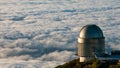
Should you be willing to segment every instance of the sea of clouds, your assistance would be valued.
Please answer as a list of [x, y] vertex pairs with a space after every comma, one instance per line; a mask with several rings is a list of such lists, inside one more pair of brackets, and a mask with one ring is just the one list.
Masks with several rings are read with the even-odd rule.
[[120, 0], [1, 0], [0, 3], [0, 68], [53, 68], [58, 65], [62, 64], [72, 59], [73, 59], [78, 57], [74, 55], [77, 51], [77, 38], [82, 27], [87, 24], [95, 24], [99, 26], [103, 31], [105, 37], [106, 45], [106, 49], [109, 48], [116, 49], [120, 50]]

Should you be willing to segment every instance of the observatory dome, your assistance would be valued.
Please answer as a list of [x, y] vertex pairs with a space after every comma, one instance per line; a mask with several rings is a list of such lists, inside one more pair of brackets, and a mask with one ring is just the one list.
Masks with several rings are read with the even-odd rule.
[[83, 62], [88, 61], [94, 58], [95, 57], [94, 53], [98, 54], [99, 56], [104, 55], [105, 51], [105, 38], [104, 38], [102, 30], [96, 25], [92, 24], [88, 25], [87, 25], [83, 27], [80, 31], [80, 33], [78, 39], [78, 54], [80, 57], [80, 62]]
[[97, 26], [93, 24], [89, 25], [87, 25], [83, 27], [80, 31], [79, 37], [82, 38], [103, 38], [104, 37], [103, 34], [102, 30]]

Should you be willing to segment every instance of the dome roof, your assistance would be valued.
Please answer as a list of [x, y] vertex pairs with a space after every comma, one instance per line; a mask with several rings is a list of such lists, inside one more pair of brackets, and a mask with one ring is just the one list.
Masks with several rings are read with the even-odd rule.
[[82, 38], [103, 38], [104, 37], [103, 34], [102, 30], [97, 26], [93, 24], [91, 25], [87, 25], [83, 27], [80, 31], [79, 37]]

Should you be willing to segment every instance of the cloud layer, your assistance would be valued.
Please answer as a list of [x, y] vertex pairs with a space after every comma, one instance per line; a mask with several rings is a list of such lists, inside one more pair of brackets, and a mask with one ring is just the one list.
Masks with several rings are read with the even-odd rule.
[[[52, 68], [63, 63], [72, 59], [76, 58], [73, 54], [77, 52], [77, 38], [79, 34], [80, 29], [85, 25], [88, 24], [97, 24], [103, 30], [106, 42], [106, 46], [109, 46], [114, 49], [119, 49], [120, 51], [120, 30], [120, 11], [119, 0], [108, 0], [110, 1], [102, 0], [98, 1], [98, 0], [51, 0], [13, 0], [9, 1], [7, 0], [3, 0], [5, 1], [0, 1], [0, 50], [0, 62], [1, 60], [0, 67], [3, 68], [14, 68], [18, 67], [25, 68]], [[8, 61], [7, 63], [5, 62]]]

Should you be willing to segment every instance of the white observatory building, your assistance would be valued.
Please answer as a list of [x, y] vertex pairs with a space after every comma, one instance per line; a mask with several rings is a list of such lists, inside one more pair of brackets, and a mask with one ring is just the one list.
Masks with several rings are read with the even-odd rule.
[[101, 56], [105, 54], [105, 40], [102, 30], [97, 26], [93, 24], [89, 25], [87, 25], [83, 27], [82, 28], [80, 31], [80, 33], [78, 39], [78, 55], [80, 59], [80, 62], [83, 62], [88, 61], [94, 58], [94, 53], [95, 53], [99, 56]]

